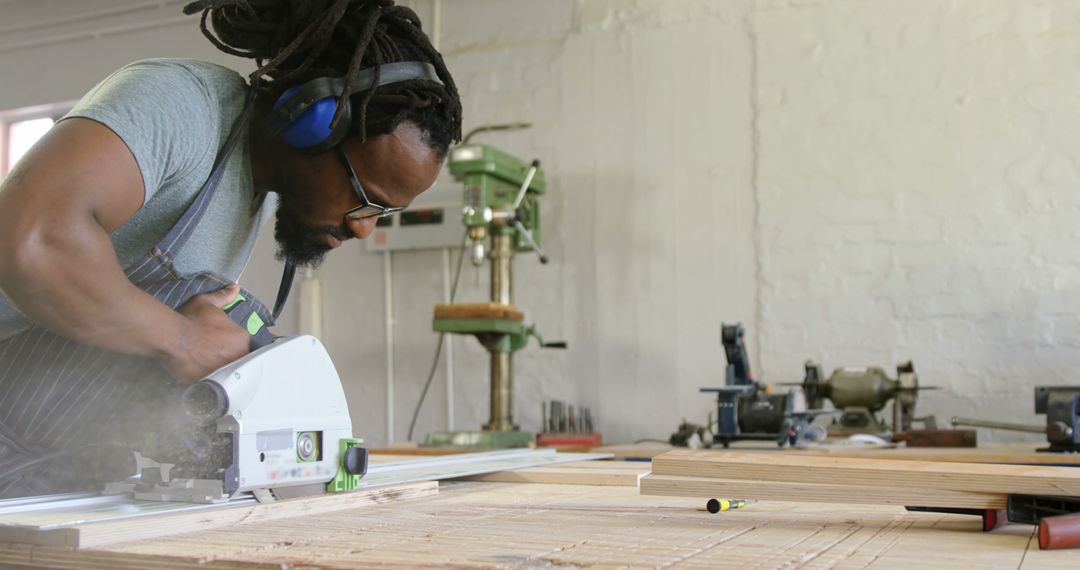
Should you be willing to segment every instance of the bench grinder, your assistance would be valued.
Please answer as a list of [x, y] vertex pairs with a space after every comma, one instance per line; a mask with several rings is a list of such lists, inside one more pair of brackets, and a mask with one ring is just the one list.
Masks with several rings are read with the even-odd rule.
[[934, 389], [920, 386], [911, 361], [897, 365], [897, 379], [889, 378], [884, 370], [878, 367], [846, 367], [835, 370], [830, 377], [824, 379], [820, 365], [808, 360], [805, 364], [805, 376], [802, 386], [811, 407], [820, 408], [824, 399], [829, 399], [835, 408], [844, 412], [828, 429], [830, 433], [844, 434], [857, 433], [880, 434], [889, 432], [889, 428], [877, 415], [890, 400], [894, 401], [892, 420], [892, 432], [897, 433], [911, 429], [919, 389]]

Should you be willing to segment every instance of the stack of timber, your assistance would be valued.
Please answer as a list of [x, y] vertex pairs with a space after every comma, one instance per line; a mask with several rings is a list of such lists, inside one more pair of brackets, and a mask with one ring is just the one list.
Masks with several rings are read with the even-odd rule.
[[775, 454], [678, 450], [666, 453], [654, 459], [651, 473], [643, 478], [640, 486], [642, 494], [657, 495], [865, 504], [911, 505], [961, 508], [1004, 509], [1008, 494], [1080, 496], [1080, 470], [1068, 467], [987, 464]]

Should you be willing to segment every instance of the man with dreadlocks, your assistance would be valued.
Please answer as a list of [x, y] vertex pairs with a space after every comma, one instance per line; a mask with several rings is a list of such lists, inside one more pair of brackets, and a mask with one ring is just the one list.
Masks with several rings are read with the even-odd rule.
[[[249, 352], [250, 334], [223, 311], [241, 292], [235, 283], [250, 255], [260, 229], [276, 211], [275, 235], [285, 266], [313, 265], [344, 240], [369, 236], [379, 216], [400, 209], [433, 184], [450, 144], [460, 139], [461, 107], [454, 81], [412, 11], [389, 0], [199, 0], [184, 6], [187, 14], [201, 13], [201, 30], [221, 51], [255, 60], [258, 69], [246, 80], [224, 67], [193, 60], [145, 60], [124, 67], [100, 83], [22, 159], [0, 187], [0, 375], [0, 498], [95, 487], [118, 473], [93, 470], [126, 441], [121, 435], [160, 429], [165, 404], [182, 387]], [[265, 323], [273, 320], [264, 305], [254, 301], [254, 310]]]

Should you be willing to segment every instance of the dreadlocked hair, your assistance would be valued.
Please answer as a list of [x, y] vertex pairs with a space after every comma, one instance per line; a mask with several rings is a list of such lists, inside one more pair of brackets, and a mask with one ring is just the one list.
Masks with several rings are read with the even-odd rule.
[[[421, 130], [431, 146], [444, 156], [450, 144], [461, 140], [462, 109], [456, 85], [441, 57], [422, 30], [421, 22], [412, 9], [395, 5], [393, 0], [201, 0], [188, 3], [183, 10], [186, 15], [202, 12], [200, 27], [204, 35], [222, 52], [255, 60], [258, 67], [249, 77], [252, 85], [275, 100], [288, 88], [321, 76], [345, 77], [344, 93], [350, 93], [360, 70], [398, 61], [419, 61], [431, 63], [443, 85], [430, 80], [415, 79], [372, 88], [352, 96], [353, 128], [363, 143], [368, 137], [390, 133], [405, 121], [414, 122]], [[340, 120], [344, 110], [344, 96], [339, 101], [333, 124]], [[376, 68], [375, 84], [379, 76]]]

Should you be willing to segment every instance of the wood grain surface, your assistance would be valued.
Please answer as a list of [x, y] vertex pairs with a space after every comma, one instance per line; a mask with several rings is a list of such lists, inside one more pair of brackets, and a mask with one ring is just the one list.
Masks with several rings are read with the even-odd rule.
[[632, 487], [459, 482], [444, 483], [438, 495], [407, 501], [223, 527], [86, 549], [0, 545], [0, 564], [34, 567], [106, 569], [185, 569], [380, 568], [684, 568], [688, 569], [755, 568], [989, 569], [993, 568], [1076, 569], [1077, 551], [1040, 551], [1031, 538], [1031, 526], [1012, 525], [984, 534], [977, 518], [931, 513], [906, 513], [901, 507], [763, 501], [735, 511], [707, 514], [703, 500], [673, 497], [642, 496]]

